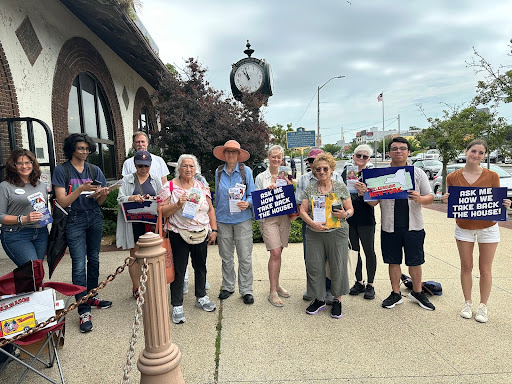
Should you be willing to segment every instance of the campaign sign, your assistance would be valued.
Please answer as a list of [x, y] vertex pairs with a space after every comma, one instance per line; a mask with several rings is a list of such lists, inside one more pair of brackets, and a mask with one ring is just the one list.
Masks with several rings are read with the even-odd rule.
[[466, 187], [448, 186], [449, 195], [448, 202], [448, 218], [456, 218], [472, 220], [506, 221], [507, 215], [506, 209], [503, 205], [503, 199], [507, 198], [507, 187], [494, 188], [476, 187]]
[[364, 200], [367, 201], [385, 199], [408, 199], [408, 190], [414, 190], [415, 185], [414, 178], [414, 166], [406, 166], [404, 167], [394, 167], [367, 169], [362, 169], [363, 182], [366, 183], [368, 191], [364, 193]]
[[274, 189], [265, 189], [252, 192], [253, 207], [256, 221], [265, 218], [275, 216], [293, 214], [297, 213], [297, 208], [295, 198], [293, 185], [285, 185], [287, 186], [278, 187]]
[[158, 206], [156, 200], [145, 200], [141, 203], [132, 201], [122, 203], [122, 208], [124, 217], [126, 222], [140, 222], [152, 224], [157, 224], [157, 210]]

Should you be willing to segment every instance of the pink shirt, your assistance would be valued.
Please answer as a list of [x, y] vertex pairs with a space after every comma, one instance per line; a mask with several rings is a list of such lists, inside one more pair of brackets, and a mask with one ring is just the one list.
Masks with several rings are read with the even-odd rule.
[[[193, 231], [201, 231], [206, 227], [210, 228], [210, 220], [208, 215], [209, 205], [207, 197], [211, 200], [211, 194], [209, 188], [195, 178], [193, 188], [201, 190], [201, 196], [199, 202], [199, 207], [193, 219], [188, 218], [183, 216], [183, 207], [180, 208], [166, 220], [164, 228], [169, 231], [178, 232], [178, 228]], [[179, 198], [184, 194], [188, 195], [190, 190], [187, 190], [173, 183], [173, 191], [169, 193], [170, 187], [168, 181], [162, 188], [161, 192], [159, 194], [159, 200], [163, 201], [170, 196], [170, 204], [174, 204], [178, 202]]]

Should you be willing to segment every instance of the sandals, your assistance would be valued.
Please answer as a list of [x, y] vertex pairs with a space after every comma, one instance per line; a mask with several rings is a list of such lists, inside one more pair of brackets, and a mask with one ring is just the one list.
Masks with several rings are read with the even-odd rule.
[[290, 292], [280, 286], [278, 286], [277, 289], [277, 294], [281, 297], [285, 298], [289, 298], [290, 296]]
[[273, 292], [269, 294], [268, 299], [269, 303], [276, 307], [283, 307], [284, 304], [283, 303], [279, 297], [277, 292]]

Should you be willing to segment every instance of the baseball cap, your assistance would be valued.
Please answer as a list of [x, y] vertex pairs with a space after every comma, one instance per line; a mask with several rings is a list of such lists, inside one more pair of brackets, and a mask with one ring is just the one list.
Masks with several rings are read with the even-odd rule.
[[144, 165], [151, 166], [152, 158], [151, 160], [151, 155], [148, 151], [142, 150], [140, 150], [135, 153], [134, 159], [134, 163], [137, 165]]
[[320, 149], [316, 148], [311, 150], [310, 151], [307, 156], [308, 160], [309, 159], [311, 158], [314, 159], [319, 155], [323, 153], [324, 153], [324, 151]]

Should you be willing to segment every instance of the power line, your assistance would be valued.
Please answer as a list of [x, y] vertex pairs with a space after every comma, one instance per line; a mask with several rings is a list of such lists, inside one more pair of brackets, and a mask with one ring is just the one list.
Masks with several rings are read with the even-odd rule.
[[316, 92], [315, 92], [312, 97], [308, 105], [303, 113], [297, 122], [296, 122], [294, 126], [297, 127], [299, 122], [300, 122], [302, 118], [305, 114], [309, 108], [316, 94]]

